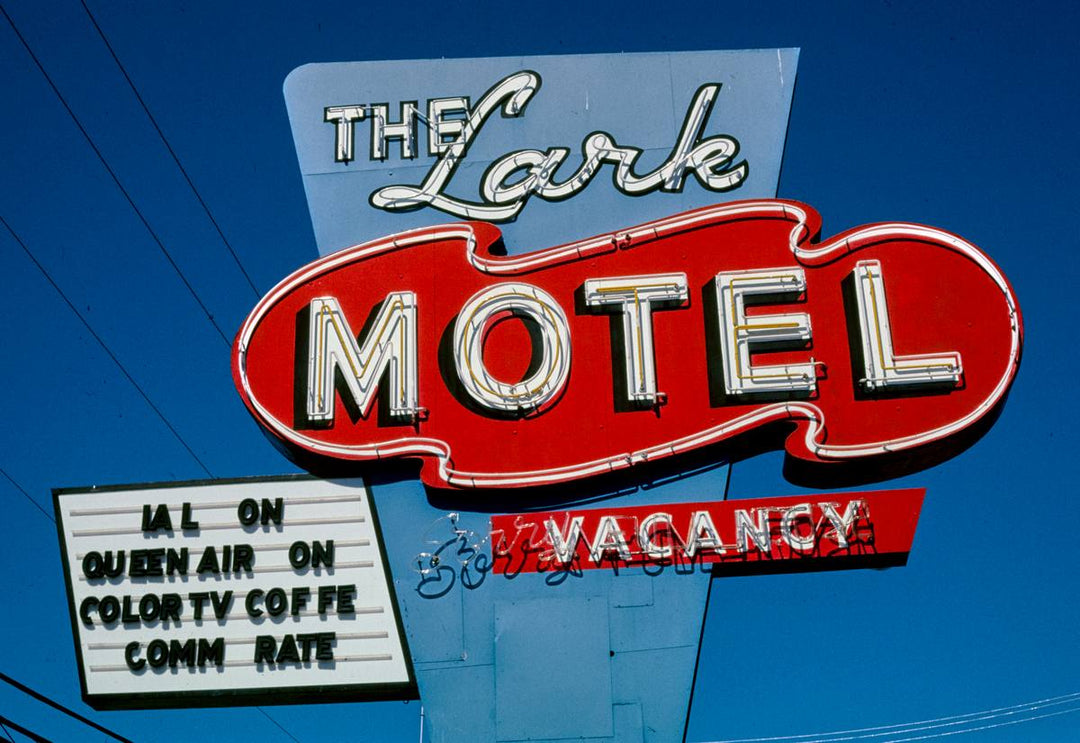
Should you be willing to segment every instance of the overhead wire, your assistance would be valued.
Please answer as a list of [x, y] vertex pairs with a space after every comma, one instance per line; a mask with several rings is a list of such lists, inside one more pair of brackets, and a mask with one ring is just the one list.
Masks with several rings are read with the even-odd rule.
[[[5, 731], [9, 728], [37, 743], [53, 743], [49, 739], [39, 735], [5, 717], [0, 716], [0, 726], [4, 727]], [[11, 739], [9, 734], [9, 740]]]
[[1, 2], [0, 10], [27, 53], [100, 162], [151, 238], [199, 307], [213, 326], [225, 344], [231, 346], [230, 340], [199, 295], [138, 206], [63, 95]]
[[105, 46], [160, 139], [215, 230], [257, 299], [261, 297], [260, 293], [208, 205], [196, 187], [192, 179], [134, 83], [126, 68], [119, 58], [108, 38], [88, 6], [85, 0], [80, 0], [83, 9]]
[[[874, 727], [796, 735], [732, 739], [720, 743], [763, 743], [767, 741], [800, 741], [808, 743], [831, 743], [935, 730], [1027, 713], [1080, 700], [1079, 693], [1012, 706], [921, 721]], [[58, 88], [1, 3], [0, 11], [60, 102], [148, 233], [207, 318], [228, 346], [229, 339], [125, 187]], [[100, 25], [84, 0], [79, 0], [86, 14], [163, 144], [256, 298], [262, 296], [239, 257], [131, 78]], [[205, 472], [212, 477], [209, 470], [78, 310], [4, 218], [0, 216], [0, 221], [44, 276], [160, 419]], [[903, 743], [957, 735], [1018, 724], [1078, 712], [1080, 706], [971, 728], [935, 732], [913, 737], [890, 739], [888, 743]], [[128, 740], [1, 673], [0, 678], [43, 702], [120, 741]], [[8, 740], [12, 740], [8, 727], [36, 741], [48, 740], [1, 716], [0, 726]], [[0, 473], [50, 521], [55, 519], [1, 467]], [[297, 739], [261, 707], [255, 707], [289, 738], [298, 743]], [[730, 463], [724, 496], [726, 500], [731, 471]], [[820, 735], [843, 737], [813, 738]]]
[[80, 321], [88, 332], [131, 384], [147, 404], [177, 440], [208, 476], [212, 477], [209, 469], [157, 405], [153, 402], [148, 394], [115, 354], [82, 313], [71, 300], [4, 217], [0, 214], [0, 222], [31, 261], [64, 302]]
[[[226, 345], [231, 345], [229, 339], [153, 228], [56, 85], [6, 9], [0, 3], [0, 11], [51, 89], [165, 258]], [[257, 299], [261, 295], [228, 239], [147, 105], [105, 34], [85, 2], [80, 2], [88, 17], [152, 125]], [[173, 435], [210, 478], [212, 473], [91, 325], [7, 221], [0, 215], [0, 221], [12, 237], [132, 385]], [[0, 469], [1, 473], [50, 520], [55, 521], [7, 472]], [[294, 742], [299, 743], [298, 739], [261, 707], [255, 707], [285, 735]], [[45, 740], [11, 723], [12, 728], [35, 739]], [[50, 701], [49, 703], [77, 717], [76, 713], [71, 712]], [[96, 723], [78, 718], [96, 727]], [[109, 730], [98, 728], [115, 737]], [[37, 695], [32, 690], [24, 689], [29, 693]], [[128, 740], [117, 736], [118, 740]]]
[[300, 743], [297, 738], [290, 733], [285, 727], [261, 707], [255, 707], [260, 712], [276, 726], [290, 739], [296, 743]]
[[[63, 291], [21, 238], [14, 230], [4, 217], [0, 215], [0, 221], [23, 251], [61, 298], [78, 318], [86, 329], [167, 428], [207, 475], [211, 480], [215, 477], [211, 471], [162, 412], [97, 332], [93, 328], [85, 317]], [[1, 473], [21, 492], [37, 506], [47, 518], [54, 522], [53, 517], [44, 511], [36, 501], [4, 471], [0, 469]], [[298, 743], [297, 739], [276, 720], [260, 707], [256, 708], [292, 740]]]
[[933, 733], [924, 735], [904, 738], [892, 738], [882, 743], [905, 743], [946, 737], [1010, 726], [1077, 712], [1080, 712], [1080, 707], [1072, 709], [1058, 711], [1030, 717], [957, 730]]
[[[10, 685], [37, 700], [83, 723], [121, 743], [132, 743], [131, 740], [88, 718], [68, 708], [44, 694], [33, 689], [5, 674], [0, 671], [0, 680]], [[12, 724], [12, 728], [25, 735], [28, 734]], [[4, 721], [5, 725], [10, 721]]]
[[[0, 221], [15, 241], [19, 245], [49, 283], [77, 317], [92, 336], [177, 440], [195, 460], [209, 478], [214, 478], [212, 472], [184, 439], [160, 409], [153, 402], [148, 395], [79, 310], [63, 291], [21, 238], [1, 215]], [[0, 468], [0, 472], [28, 499], [51, 521], [55, 522], [54, 518], [43, 509], [7, 472]], [[295, 743], [299, 743], [298, 739], [261, 707], [256, 708]], [[4, 681], [9, 679], [0, 674]]]
[[48, 519], [55, 524], [55, 520], [52, 514], [48, 513], [38, 501], [30, 495], [28, 491], [21, 486], [4, 468], [0, 467], [0, 474], [28, 500]]
[[[820, 732], [775, 736], [753, 737], [720, 740], [713, 743], [835, 743], [883, 738], [892, 735], [905, 735], [917, 732], [934, 731], [1013, 716], [1027, 714], [1051, 707], [1080, 702], [1080, 692], [1066, 694], [1008, 706], [923, 720], [886, 725]], [[1021, 723], [1080, 711], [1080, 705], [1072, 708], [979, 727], [933, 733], [928, 735], [904, 738], [891, 738], [881, 743], [897, 743], [934, 738]]]

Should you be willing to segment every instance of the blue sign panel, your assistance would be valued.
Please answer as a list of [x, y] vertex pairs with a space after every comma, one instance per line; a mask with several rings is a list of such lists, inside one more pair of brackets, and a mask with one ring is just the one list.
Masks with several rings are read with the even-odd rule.
[[[499, 505], [468, 505], [469, 494], [453, 496], [453, 507], [442, 493], [429, 492], [408, 479], [389, 478], [372, 482], [383, 536], [429, 733], [431, 741], [489, 740], [494, 741], [540, 740], [665, 741], [681, 739], [685, 727], [711, 573], [707, 564], [612, 570], [561, 570], [544, 573], [501, 574], [492, 569], [489, 511], [526, 511], [536, 498], [499, 497]], [[567, 502], [585, 497], [598, 506], [650, 505], [722, 498], [726, 465], [693, 476], [606, 491], [576, 486], [563, 493]]]
[[[319, 250], [322, 255], [392, 233], [461, 219], [496, 223], [511, 254], [552, 246], [719, 202], [775, 196], [796, 72], [797, 49], [745, 51], [563, 56], [312, 64], [296, 69], [285, 83], [286, 99]], [[429, 733], [432, 741], [528, 740], [662, 741], [681, 739], [686, 723], [710, 576], [708, 565], [511, 573], [492, 570], [491, 515], [566, 508], [699, 502], [724, 498], [726, 464], [691, 472], [667, 471], [663, 479], [590, 481], [541, 491], [454, 491], [425, 489], [410, 470], [378, 472], [370, 482]]]
[[718, 202], [775, 196], [797, 63], [797, 49], [747, 51], [563, 56], [314, 64], [299, 67], [286, 79], [285, 94], [319, 249], [322, 254], [405, 229], [467, 218], [501, 224], [508, 246], [529, 250], [558, 244]]

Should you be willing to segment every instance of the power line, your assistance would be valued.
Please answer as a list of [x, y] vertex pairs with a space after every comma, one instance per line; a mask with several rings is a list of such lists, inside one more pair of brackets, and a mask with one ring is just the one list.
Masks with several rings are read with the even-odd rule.
[[[144, 227], [193, 298], [226, 344], [231, 345], [226, 335], [126, 189], [64, 97], [4, 7], [0, 3], [0, 10], [41, 74]], [[258, 299], [261, 295], [217, 221], [172, 147], [86, 3], [80, 0], [85, 12], [182, 175], [249, 286]], [[141, 387], [67, 296], [6, 220], [0, 216], [0, 221], [49, 283], [79, 319], [83, 325], [175, 437], [208, 475], [213, 478], [212, 473]], [[34, 697], [88, 724], [120, 741], [131, 742], [69, 710], [0, 673], [0, 679], [12, 684]], [[0, 469], [1, 473], [50, 520], [55, 521], [6, 471]], [[298, 739], [261, 707], [256, 708], [292, 741], [299, 743]], [[0, 725], [6, 722], [11, 728], [35, 740], [49, 741], [1, 717]]]
[[[4, 727], [5, 731], [9, 728], [32, 740], [36, 743], [53, 743], [48, 739], [43, 737], [19, 725], [4, 717], [0, 716], [0, 726]], [[12, 740], [9, 732], [8, 734], [9, 740]]]
[[0, 466], [0, 473], [6, 479], [36, 507], [46, 518], [55, 523], [54, 517], [43, 508], [15, 479]]
[[[198, 305], [226, 344], [231, 345], [228, 338], [139, 208], [56, 85], [1, 3], [0, 11], [64, 108], [152, 239]], [[258, 299], [261, 295], [217, 221], [172, 147], [86, 3], [80, 0], [84, 10], [149, 120], [252, 291]], [[175, 437], [208, 475], [214, 477], [207, 467], [168, 420], [67, 296], [6, 220], [0, 216], [0, 221], [31, 260], [106, 353]], [[19, 684], [1, 673], [1, 678], [45, 702], [122, 741], [127, 740]], [[27, 492], [4, 471], [0, 469], [1, 473], [50, 520], [54, 520]], [[298, 739], [261, 707], [256, 708], [293, 742], [299, 743]], [[13, 729], [35, 740], [46, 740], [8, 721]]]
[[[211, 479], [214, 475], [155, 404], [101, 337], [96, 333], [88, 321], [63, 291], [42, 264], [38, 261], [29, 248], [1, 215], [0, 221], [15, 241], [80, 321], [86, 329], [115, 364], [177, 440], [194, 459]], [[1, 468], [0, 471], [12, 484], [38, 507], [46, 517], [53, 521], [53, 517], [46, 513], [35, 500]], [[300, 743], [295, 737], [261, 707], [256, 708], [281, 730], [285, 735], [296, 743]], [[5, 680], [9, 680], [6, 676], [0, 675]]]
[[1020, 724], [1076, 712], [1080, 712], [1080, 707], [1058, 711], [1025, 718], [958, 730], [934, 733], [914, 737], [890, 739], [882, 743], [904, 743], [958, 735]]
[[60, 91], [2, 4], [0, 4], [0, 11], [62, 105], [123, 196], [170, 265], [227, 346], [231, 344], [226, 334], [218, 324], [213, 315], [203, 302], [196, 291], [126, 189]]
[[[933, 731], [1013, 716], [1029, 714], [1045, 708], [1080, 702], [1080, 691], [1068, 694], [1002, 707], [961, 714], [897, 724], [821, 732], [776, 736], [729, 739], [715, 743], [778, 743], [782, 741], [793, 743], [837, 743], [843, 741], [857, 741], [893, 735], [905, 735], [916, 732]], [[897, 743], [943, 737], [997, 727], [1001, 727], [1080, 711], [1080, 706], [1068, 709], [982, 726], [942, 732], [907, 738], [891, 738], [882, 743]]]
[[[1, 679], [13, 685], [34, 697], [39, 699], [66, 712], [91, 725], [97, 727], [96, 723], [93, 722], [80, 717], [77, 714], [65, 709], [43, 696], [14, 680], [2, 673], [0, 673], [0, 679]], [[279, 722], [261, 707], [256, 707], [256, 709], [275, 725], [283, 734], [295, 743], [299, 743], [301, 742]], [[0, 469], [0, 474], [2, 474], [40, 510], [49, 520], [55, 522], [52, 516], [46, 512], [41, 507], [24, 489], [1, 468]], [[200, 461], [200, 464], [210, 477], [214, 477], [213, 476]], [[117, 738], [117, 740], [127, 740], [122, 738]], [[199, 461], [197, 456], [195, 460]], [[19, 732], [23, 732], [20, 729]], [[115, 734], [109, 733], [111, 735]]]
[[79, 0], [86, 14], [143, 110], [195, 197], [257, 299], [262, 295], [245, 269], [237, 254], [205, 201], [199, 192], [169, 141], [145, 102], [127, 71], [113, 48], [106, 35], [84, 0]]
[[[96, 333], [87, 320], [71, 301], [6, 220], [0, 215], [0, 221], [9, 233], [49, 283], [82, 323], [86, 329], [134, 387], [167, 428], [195, 460], [207, 475], [213, 479], [214, 475], [167, 419], [164, 414], [152, 401], [148, 395], [133, 377], [100, 336]], [[53, 521], [53, 517], [44, 511], [38, 503], [1, 468], [1, 473], [21, 492], [38, 507], [46, 517]], [[261, 707], [256, 708], [275, 725], [292, 741], [299, 743], [298, 739]], [[12, 683], [17, 683], [0, 673], [0, 677]], [[29, 693], [35, 693], [24, 688]]]
[[[88, 321], [68, 297], [2, 215], [0, 221], [27, 256], [100, 346], [177, 440], [199, 465], [209, 478], [214, 478], [214, 475], [155, 404], [101, 337], [96, 332]], [[261, 707], [256, 708], [278, 727], [285, 735], [296, 743], [300, 743], [295, 737]], [[5, 476], [52, 521], [53, 517], [43, 511], [34, 499], [5, 472], [0, 469]]]
[[94, 339], [153, 411], [183, 447], [194, 459], [208, 476], [213, 477], [205, 464], [151, 399], [148, 394], [135, 379], [79, 310], [35, 256], [2, 215], [0, 221], [12, 237], [39, 271], [76, 316]]
[[289, 738], [296, 743], [300, 743], [297, 738], [296, 738], [275, 719], [261, 707], [255, 707], [260, 712], [275, 725]]
[[[37, 700], [85, 724], [122, 743], [133, 743], [130, 740], [58, 703], [42, 693], [36, 691], [0, 672], [0, 679]], [[0, 722], [10, 726], [18, 732], [33, 737], [33, 734], [23, 730], [0, 717]], [[35, 740], [45, 740], [44, 738], [35, 738]]]

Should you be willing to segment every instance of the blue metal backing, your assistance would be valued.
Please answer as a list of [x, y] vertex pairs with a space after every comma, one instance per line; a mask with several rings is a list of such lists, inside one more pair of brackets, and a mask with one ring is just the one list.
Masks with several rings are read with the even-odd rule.
[[[496, 738], [500, 741], [529, 740], [535, 738], [564, 739], [576, 736], [587, 738], [610, 738], [614, 732], [613, 726], [609, 608], [603, 596], [581, 600], [545, 598], [495, 602], [495, 716]], [[574, 705], [574, 715], [567, 714], [567, 703], [587, 698], [588, 704]], [[542, 704], [541, 700], [558, 700], [557, 708]], [[527, 670], [520, 665], [523, 658], [531, 660]]]
[[[458, 511], [455, 528], [445, 507], [433, 505], [422, 487], [413, 481], [374, 483], [373, 492], [432, 742], [471, 740], [514, 741], [522, 740], [669, 741], [682, 739], [705, 605], [709, 573], [697, 570], [589, 570], [578, 573], [520, 574], [512, 578], [485, 571], [486, 562], [470, 552], [473, 544], [483, 542], [489, 530], [488, 512]], [[606, 500], [588, 507], [720, 499], [726, 467], [700, 476]], [[430, 553], [439, 552], [439, 564], [432, 569]], [[473, 533], [462, 540], [453, 529]]]
[[[573, 197], [559, 202], [531, 198], [514, 221], [500, 224], [510, 254], [551, 246], [723, 201], [775, 196], [798, 57], [797, 49], [598, 55], [316, 64], [297, 68], [286, 81], [285, 94], [318, 245], [322, 254], [405, 229], [451, 221], [459, 217], [427, 207], [403, 211], [377, 209], [368, 199], [378, 188], [423, 182], [437, 161], [428, 143], [427, 124], [417, 124], [415, 158], [402, 158], [407, 126], [389, 144], [384, 160], [369, 152], [369, 138], [383, 121], [371, 107], [355, 125], [353, 161], [335, 161], [336, 125], [327, 121], [325, 107], [386, 105], [390, 120], [399, 121], [402, 101], [415, 101], [424, 113], [431, 100], [464, 95], [474, 104], [497, 82], [527, 69], [543, 82], [518, 116], [490, 116], [445, 191], [458, 199], [475, 199], [487, 168], [514, 151], [564, 147], [577, 154], [590, 132], [607, 132], [619, 144], [643, 150], [634, 171], [643, 175], [671, 156], [696, 91], [703, 85], [721, 85], [703, 135], [729, 134], [739, 142], [738, 158], [748, 164], [746, 180], [731, 191], [710, 191], [692, 177], [680, 186], [632, 196], [615, 189], [609, 168]], [[522, 574], [512, 578], [490, 573], [489, 514], [526, 511], [528, 494], [429, 493], [410, 475], [384, 473], [373, 491], [432, 742], [589, 739], [595, 741], [674, 741], [683, 737], [710, 575], [700, 571], [587, 570], [582, 574]], [[539, 507], [612, 507], [721, 499], [726, 467], [656, 483], [632, 483], [622, 492], [588, 483], [566, 485]], [[561, 180], [579, 166], [579, 154], [558, 172]]]
[[292, 71], [285, 83], [285, 97], [320, 255], [409, 228], [456, 221], [464, 217], [430, 208], [390, 212], [372, 205], [369, 198], [379, 188], [400, 185], [420, 186], [437, 160], [428, 150], [428, 128], [419, 120], [412, 158], [402, 158], [400, 138], [388, 142], [384, 159], [372, 158], [370, 150], [374, 112], [368, 111], [354, 126], [355, 160], [335, 163], [335, 124], [326, 122], [325, 107], [387, 103], [389, 121], [401, 121], [401, 101], [415, 101], [426, 116], [428, 100], [453, 96], [468, 97], [474, 106], [492, 86], [508, 76], [528, 69], [543, 82], [519, 115], [504, 118], [501, 108], [484, 123], [445, 188], [446, 194], [475, 202], [488, 167], [507, 154], [524, 149], [569, 148], [571, 155], [557, 173], [559, 182], [569, 177], [580, 164], [583, 140], [593, 132], [607, 132], [618, 144], [643, 150], [633, 170], [640, 176], [659, 166], [675, 147], [690, 103], [700, 85], [717, 82], [721, 87], [704, 135], [729, 134], [739, 142], [737, 160], [749, 163], [745, 182], [730, 191], [709, 191], [691, 175], [677, 192], [667, 188], [632, 196], [618, 192], [612, 185], [611, 164], [598, 171], [594, 181], [570, 198], [554, 202], [532, 197], [514, 220], [501, 225], [509, 249], [535, 250], [634, 225], [697, 207], [733, 200], [774, 197], [776, 191], [798, 58], [796, 48], [639, 54], [577, 55], [309, 64]]

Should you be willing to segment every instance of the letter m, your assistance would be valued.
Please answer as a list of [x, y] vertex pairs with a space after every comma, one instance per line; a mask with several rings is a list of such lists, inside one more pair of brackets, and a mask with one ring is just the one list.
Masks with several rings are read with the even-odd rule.
[[[339, 391], [346, 403], [366, 418], [376, 397], [381, 379], [385, 381], [389, 414], [397, 418], [410, 418], [419, 414], [417, 353], [416, 296], [410, 292], [392, 292], [379, 307], [362, 340], [358, 338], [351, 329], [336, 298], [327, 296], [313, 299], [309, 305], [308, 366], [306, 398], [306, 413], [309, 421], [333, 424], [335, 413], [335, 396]], [[342, 388], [337, 385], [337, 378], [345, 382]]]

